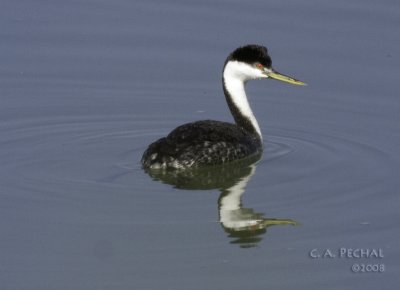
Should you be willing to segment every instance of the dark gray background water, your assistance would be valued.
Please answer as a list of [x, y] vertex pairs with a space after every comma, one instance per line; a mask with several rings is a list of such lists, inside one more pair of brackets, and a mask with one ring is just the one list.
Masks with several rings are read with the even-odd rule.
[[[207, 1], [192, 3], [188, 1], [2, 1], [0, 7], [0, 289], [376, 289], [394, 289], [399, 281], [399, 208], [400, 132], [399, 128], [400, 6], [396, 0], [318, 1]], [[297, 219], [301, 226], [271, 226], [256, 247], [242, 248], [232, 242], [218, 222], [218, 190], [193, 191], [177, 189], [153, 180], [140, 169], [139, 161], [145, 146], [180, 124], [198, 119], [231, 120], [221, 89], [221, 71], [226, 55], [236, 47], [248, 43], [268, 45], [275, 69], [308, 82], [308, 87], [296, 87], [273, 81], [250, 82], [247, 90], [266, 141], [266, 151], [247, 187], [243, 199], [244, 205], [273, 218]], [[335, 255], [340, 247], [381, 249], [385, 257], [380, 259], [309, 258], [311, 249], [330, 249]], [[383, 273], [352, 273], [350, 266], [355, 263], [386, 265]]]

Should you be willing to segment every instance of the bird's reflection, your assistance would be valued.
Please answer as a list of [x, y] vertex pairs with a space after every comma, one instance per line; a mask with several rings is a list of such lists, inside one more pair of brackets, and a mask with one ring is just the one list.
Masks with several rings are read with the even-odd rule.
[[288, 219], [265, 218], [263, 213], [257, 213], [251, 208], [246, 208], [242, 206], [241, 198], [245, 191], [246, 187], [256, 170], [256, 165], [261, 155], [251, 157], [224, 165], [212, 167], [178, 171], [156, 170], [148, 170], [147, 173], [154, 179], [173, 186], [180, 189], [202, 190], [209, 189], [219, 189], [221, 193], [218, 200], [219, 220], [224, 230], [232, 240], [231, 243], [237, 244], [241, 247], [252, 247], [262, 240], [262, 236], [266, 233], [268, 227], [275, 225], [297, 225], [296, 221]]

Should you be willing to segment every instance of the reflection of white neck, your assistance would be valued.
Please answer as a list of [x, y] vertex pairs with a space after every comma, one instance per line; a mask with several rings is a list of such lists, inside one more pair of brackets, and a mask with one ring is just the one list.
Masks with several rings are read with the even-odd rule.
[[243, 178], [233, 186], [227, 189], [228, 193], [227, 195], [221, 198], [220, 203], [219, 211], [220, 217], [220, 221], [225, 227], [232, 228], [240, 227], [244, 226], [248, 226], [254, 223], [254, 221], [248, 220], [241, 220], [239, 215], [237, 217], [237, 210], [241, 210], [241, 198], [249, 181], [254, 174], [256, 169], [256, 165], [252, 163], [251, 167], [251, 171], [249, 175]]
[[249, 77], [248, 72], [250, 65], [234, 61], [229, 61], [226, 65], [223, 74], [224, 79], [225, 87], [232, 101], [242, 116], [249, 120], [252, 125], [258, 134], [261, 140], [262, 140], [261, 130], [249, 104], [248, 99], [245, 92], [245, 84], [247, 80], [254, 79]]

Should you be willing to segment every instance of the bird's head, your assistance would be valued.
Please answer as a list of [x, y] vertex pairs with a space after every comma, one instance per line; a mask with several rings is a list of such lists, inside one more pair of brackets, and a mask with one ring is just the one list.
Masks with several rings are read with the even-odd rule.
[[258, 45], [246, 45], [238, 48], [229, 55], [225, 63], [224, 70], [224, 75], [242, 80], [244, 82], [255, 79], [270, 78], [296, 85], [306, 85], [305, 83], [291, 77], [279, 73], [272, 68], [272, 61], [269, 55], [266, 47]]

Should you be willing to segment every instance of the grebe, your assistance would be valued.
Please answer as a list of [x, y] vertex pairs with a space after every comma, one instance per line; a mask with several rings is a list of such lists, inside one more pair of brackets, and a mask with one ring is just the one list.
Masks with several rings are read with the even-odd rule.
[[221, 164], [242, 158], [262, 152], [262, 134], [257, 121], [250, 107], [245, 91], [245, 84], [248, 80], [270, 78], [298, 85], [306, 85], [303, 82], [279, 73], [272, 68], [272, 62], [266, 47], [258, 45], [246, 45], [235, 50], [229, 55], [224, 64], [222, 82], [227, 103], [235, 121], [235, 124], [225, 122], [210, 120], [197, 121], [179, 126], [166, 136], [149, 145], [142, 157], [141, 162], [145, 169], [182, 169]]

